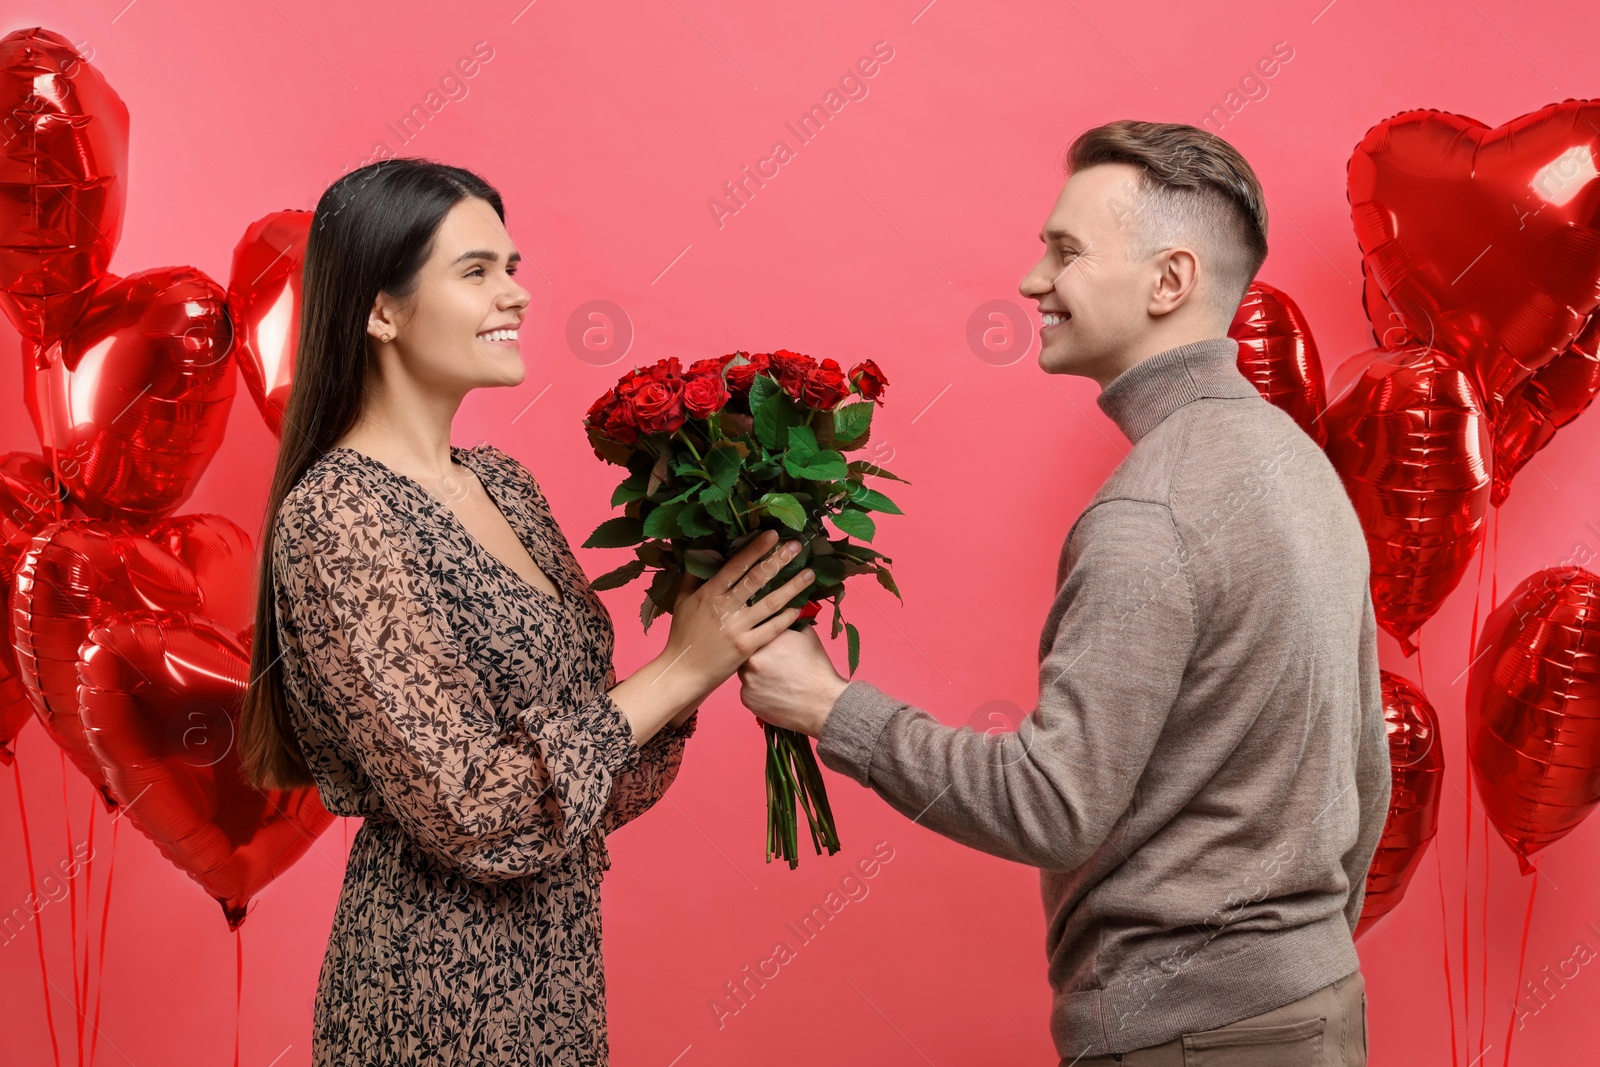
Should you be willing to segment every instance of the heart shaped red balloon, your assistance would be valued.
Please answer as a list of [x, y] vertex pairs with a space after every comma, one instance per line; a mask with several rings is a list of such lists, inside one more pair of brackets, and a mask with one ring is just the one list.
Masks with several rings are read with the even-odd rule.
[[1397, 114], [1370, 129], [1348, 161], [1348, 193], [1356, 236], [1372, 278], [1413, 339], [1456, 356], [1471, 375], [1488, 413], [1494, 416], [1517, 387], [1568, 347], [1600, 302], [1600, 182], [1595, 160], [1600, 151], [1600, 102], [1571, 100], [1551, 105], [1492, 129], [1470, 118], [1429, 109]]
[[[4, 619], [10, 619], [10, 576], [17, 560], [35, 533], [61, 519], [62, 507], [53, 473], [41, 457], [14, 451], [0, 458], [0, 573], [8, 579], [0, 593], [0, 606], [5, 612]], [[0, 639], [0, 763], [10, 764], [13, 759], [12, 742], [26, 723], [33, 718], [33, 705], [21, 680], [15, 653], [6, 627], [6, 637]]]
[[1326, 429], [1319, 418], [1325, 407], [1323, 369], [1309, 324], [1295, 302], [1285, 293], [1265, 283], [1255, 282], [1248, 288], [1227, 333], [1239, 342], [1238, 368], [1266, 399], [1286, 412], [1321, 446], [1326, 443]]
[[1515, 474], [1554, 438], [1557, 431], [1581, 414], [1600, 393], [1600, 313], [1596, 313], [1571, 346], [1537, 371], [1510, 396], [1495, 421], [1495, 461], [1491, 502], [1497, 507], [1505, 501]]
[[1440, 795], [1444, 782], [1444, 757], [1436, 712], [1421, 691], [1407, 679], [1386, 671], [1380, 671], [1383, 711], [1390, 754], [1391, 776], [1391, 798], [1381, 838], [1368, 870], [1364, 903], [1354, 936], [1358, 938], [1399, 903], [1437, 828]]
[[227, 298], [237, 340], [236, 356], [242, 378], [269, 428], [280, 438], [282, 414], [292, 385], [295, 347], [298, 339], [303, 260], [313, 215], [312, 211], [290, 210], [272, 213], [251, 224], [235, 248]]
[[[158, 525], [143, 535], [124, 524], [72, 518], [50, 526], [34, 538], [17, 563], [12, 582], [11, 639], [16, 651], [20, 678], [46, 731], [101, 793], [109, 811], [117, 802], [87, 746], [80, 723], [77, 666], [81, 646], [92, 628], [117, 611], [148, 610], [212, 615], [208, 594], [217, 598], [216, 608], [232, 618], [248, 617], [251, 608], [241, 604], [236, 590], [247, 585], [254, 555], [247, 535], [222, 516], [182, 516]], [[205, 586], [185, 559], [204, 559]]]
[[1523, 874], [1533, 870], [1529, 857], [1572, 831], [1600, 801], [1600, 578], [1580, 567], [1547, 568], [1529, 576], [1491, 613], [1480, 635], [1471, 670], [1466, 706], [1468, 748], [1476, 783], [1489, 818], [1516, 854]]
[[36, 344], [54, 342], [81, 316], [108, 267], [122, 229], [126, 194], [129, 116], [125, 105], [103, 77], [66, 38], [42, 28], [15, 31], [0, 40], [0, 115], [4, 116], [4, 151], [0, 153], [0, 295], [0, 306], [25, 338]]
[[243, 782], [236, 744], [238, 716], [249, 675], [249, 649], [223, 627], [192, 614], [140, 611], [114, 614], [89, 631], [79, 664], [81, 719], [86, 738], [112, 792], [124, 805], [129, 818], [168, 858], [222, 905], [231, 930], [244, 920], [250, 899], [307, 851], [333, 819], [320, 802], [316, 788], [259, 791]]
[[1323, 418], [1328, 424], [1327, 455], [1340, 475], [1361, 522], [1369, 552], [1373, 600], [1378, 622], [1397, 639], [1408, 657], [1417, 649], [1410, 636], [1431, 616], [1460, 581], [1485, 535], [1493, 444], [1481, 404], [1464, 368], [1436, 349], [1408, 348], [1362, 353], [1337, 370], [1331, 383], [1335, 398]]
[[233, 335], [222, 290], [204, 274], [188, 266], [144, 271], [121, 279], [107, 278], [85, 314], [60, 343], [37, 351], [27, 397], [47, 457], [77, 507], [87, 516], [125, 521], [137, 527], [152, 524], [185, 502], [221, 444], [237, 385], [231, 354]]
[[[1553, 440], [1556, 432], [1583, 412], [1600, 393], [1600, 313], [1595, 313], [1570, 346], [1538, 370], [1508, 396], [1492, 426], [1495, 443], [1491, 503], [1497, 507], [1504, 503], [1516, 473]], [[1398, 314], [1390, 307], [1364, 263], [1363, 304], [1380, 347], [1390, 349], [1418, 343], [1408, 332]]]

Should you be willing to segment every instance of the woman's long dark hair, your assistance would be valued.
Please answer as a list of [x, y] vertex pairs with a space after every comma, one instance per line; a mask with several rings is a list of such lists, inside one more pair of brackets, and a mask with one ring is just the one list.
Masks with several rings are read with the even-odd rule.
[[283, 679], [275, 611], [276, 585], [272, 567], [274, 527], [281, 503], [311, 465], [356, 424], [363, 408], [370, 360], [367, 329], [370, 312], [380, 291], [401, 301], [415, 293], [420, 269], [430, 256], [438, 227], [454, 205], [473, 196], [487, 201], [504, 221], [503, 203], [497, 191], [472, 172], [425, 159], [395, 158], [372, 163], [343, 176], [326, 190], [315, 209], [304, 259], [301, 313], [291, 390], [283, 414], [277, 463], [259, 540], [259, 566], [250, 671], [239, 722], [239, 752], [244, 779], [255, 788], [297, 788], [315, 784], [292, 727]]

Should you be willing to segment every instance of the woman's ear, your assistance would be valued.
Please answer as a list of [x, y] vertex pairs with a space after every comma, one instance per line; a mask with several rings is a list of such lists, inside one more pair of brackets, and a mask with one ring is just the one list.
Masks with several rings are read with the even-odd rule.
[[393, 306], [388, 303], [380, 292], [370, 312], [367, 327], [367, 333], [379, 341], [386, 343], [392, 341], [398, 332], [398, 325], [395, 319]]

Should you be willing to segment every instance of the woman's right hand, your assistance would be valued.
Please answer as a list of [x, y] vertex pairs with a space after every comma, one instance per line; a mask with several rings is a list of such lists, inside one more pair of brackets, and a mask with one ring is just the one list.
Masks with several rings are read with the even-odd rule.
[[808, 568], [752, 604], [746, 602], [793, 558], [801, 543], [791, 540], [778, 547], [778, 532], [767, 530], [755, 536], [706, 581], [685, 573], [671, 616], [671, 629], [662, 661], [682, 665], [701, 679], [705, 694], [713, 690], [734, 673], [749, 656], [785, 630], [800, 616], [801, 608], [784, 606], [813, 583], [814, 574]]

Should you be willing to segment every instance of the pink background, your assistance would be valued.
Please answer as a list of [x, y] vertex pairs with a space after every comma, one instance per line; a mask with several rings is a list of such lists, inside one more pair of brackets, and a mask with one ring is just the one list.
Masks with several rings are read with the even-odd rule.
[[[857, 584], [850, 615], [864, 633], [862, 676], [953, 724], [1027, 712], [1037, 696], [1036, 651], [1062, 537], [1127, 443], [1097, 409], [1092, 381], [1042, 376], [1026, 332], [1000, 360], [980, 360], [966, 341], [969, 315], [987, 300], [1013, 301], [1060, 183], [1060, 155], [1079, 130], [1118, 117], [1198, 122], [1283, 41], [1293, 53], [1219, 129], [1253, 164], [1271, 201], [1271, 254], [1260, 278], [1289, 292], [1309, 315], [1328, 370], [1370, 344], [1343, 180], [1348, 153], [1371, 125], [1403, 109], [1432, 106], [1497, 124], [1560, 99], [1596, 94], [1593, 4], [1545, 3], [1538, 22], [1506, 0], [1452, 6], [1355, 0], [1293, 4], [862, 2], [761, 6], [694, 0], [597, 5], [564, 2], [175, 4], [169, 0], [9, 1], [0, 34], [39, 23], [85, 45], [132, 112], [131, 192], [115, 273], [187, 263], [226, 283], [232, 247], [249, 222], [274, 209], [311, 206], [328, 182], [384, 149], [472, 167], [502, 190], [533, 294], [521, 387], [470, 396], [456, 425], [458, 444], [490, 439], [531, 466], [574, 545], [605, 517], [616, 471], [595, 461], [578, 424], [586, 405], [632, 363], [786, 347], [844, 362], [875, 357], [893, 380], [877, 429], [878, 460], [914, 482], [892, 493], [907, 514], [879, 524], [906, 602]], [[941, 840], [839, 775], [828, 777], [845, 848], [793, 871], [762, 863], [761, 738], [732, 683], [713, 696], [669, 800], [615, 837], [603, 917], [613, 1056], [620, 1065], [1053, 1063], [1036, 872]], [[117, 846], [100, 998], [98, 1063], [225, 1062], [235, 1040], [235, 951], [245, 972], [237, 1033], [244, 1065], [308, 1063], [311, 1001], [353, 827], [336, 824], [296, 866], [261, 894], [236, 946], [216, 905], [129, 826]], [[1452, 1025], [1442, 966], [1448, 938], [1462, 1064], [1476, 1057], [1485, 1005], [1487, 1064], [1503, 1058], [1528, 881], [1474, 814], [1470, 862], [1463, 859], [1463, 793], [1447, 787], [1440, 835], [1401, 906], [1361, 941], [1375, 1065], [1448, 1062]], [[1600, 547], [1600, 414], [1586, 413], [1517, 479], [1482, 586], [1506, 592], [1527, 573]], [[1579, 940], [1597, 948], [1600, 825], [1591, 822], [1548, 851], [1527, 950], [1527, 977], [1567, 960]], [[1423, 683], [1443, 719], [1450, 783], [1464, 787], [1461, 719], [1477, 566], [1423, 633], [1420, 662], [1381, 636], [1384, 666]], [[35, 864], [53, 865], [86, 837], [91, 791], [31, 725], [18, 742]], [[216, 511], [257, 532], [275, 444], [241, 385], [227, 441], [184, 512]], [[1, 1061], [52, 1063], [32, 931], [0, 949]], [[1562, 1062], [1590, 1047], [1600, 979], [1577, 966], [1514, 1040], [1517, 1062]], [[881, 40], [894, 54], [815, 141], [801, 146], [786, 128]], [[572, 310], [596, 298], [621, 306], [635, 330], [631, 351], [577, 357], [565, 338]], [[43, 909], [56, 1026], [72, 1062], [70, 909], [64, 900]], [[788, 930], [881, 841], [894, 856], [809, 944]], [[795, 155], [720, 229], [706, 203], [782, 138]], [[20, 827], [11, 783], [0, 788], [0, 902], [7, 911], [27, 898]], [[493, 54], [406, 144], [390, 128], [482, 41]], [[658, 652], [666, 631], [638, 632], [638, 585], [604, 594], [617, 622], [619, 675]], [[719, 1027], [709, 1003], [783, 939], [796, 957]], [[13, 372], [0, 375], [0, 450], [37, 449]], [[1464, 886], [1469, 887], [1471, 1021], [1459, 989]], [[623, 562], [624, 552], [578, 549], [591, 577]], [[1487, 987], [1479, 970], [1487, 854]], [[97, 813], [96, 856], [112, 855], [106, 815]], [[89, 874], [97, 924], [108, 864]], [[16, 338], [0, 324], [0, 357], [15, 366]]]

